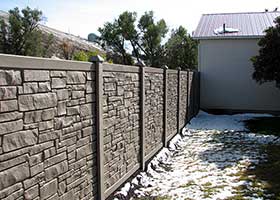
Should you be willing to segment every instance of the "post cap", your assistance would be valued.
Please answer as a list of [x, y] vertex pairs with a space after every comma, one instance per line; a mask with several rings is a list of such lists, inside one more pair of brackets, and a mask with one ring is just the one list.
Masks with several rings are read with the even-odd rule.
[[102, 58], [100, 55], [95, 55], [97, 56], [92, 56], [90, 59], [91, 62], [100, 62], [100, 63], [104, 62], [103, 56]]
[[135, 65], [141, 67], [145, 67], [146, 66], [144, 62], [142, 60], [138, 61]]
[[169, 66], [166, 65], [162, 66], [162, 68], [163, 69], [167, 70], [169, 68], [167, 67]]

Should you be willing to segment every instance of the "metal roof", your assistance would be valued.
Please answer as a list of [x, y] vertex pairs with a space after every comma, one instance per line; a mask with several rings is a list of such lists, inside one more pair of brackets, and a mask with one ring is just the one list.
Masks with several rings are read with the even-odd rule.
[[[274, 25], [274, 19], [280, 16], [280, 12], [275, 11], [273, 12], [258, 12], [236, 13], [231, 13], [209, 14], [204, 14], [201, 18], [197, 28], [194, 33], [193, 36], [194, 39], [220, 39], [225, 38], [223, 39], [230, 38], [259, 38], [263, 36], [266, 29]], [[215, 30], [222, 27], [224, 23], [226, 27], [231, 28], [238, 29], [238, 32], [232, 33], [215, 34], [214, 31]]]

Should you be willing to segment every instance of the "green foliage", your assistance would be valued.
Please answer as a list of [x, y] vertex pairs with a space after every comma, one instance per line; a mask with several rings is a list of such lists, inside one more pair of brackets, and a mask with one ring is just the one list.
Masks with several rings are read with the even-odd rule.
[[46, 49], [48, 49], [52, 42], [51, 38], [44, 47], [42, 44], [42, 32], [38, 28], [38, 22], [41, 21], [42, 16], [42, 12], [36, 9], [33, 10], [28, 7], [20, 11], [18, 8], [13, 8], [15, 9], [9, 11], [9, 16], [8, 23], [1, 19], [0, 22], [0, 53], [6, 53], [19, 55], [40, 56], [45, 56], [47, 53]]
[[164, 20], [162, 19], [157, 22], [154, 21], [154, 14], [151, 10], [150, 12], [145, 12], [145, 13], [140, 19], [138, 26], [141, 35], [140, 38], [140, 42], [141, 42], [139, 46], [140, 48], [144, 53], [147, 61], [149, 65], [156, 67], [160, 67], [163, 63], [162, 62], [164, 53], [163, 48], [161, 44], [162, 40], [165, 36], [168, 31], [167, 25], [166, 24]]
[[75, 52], [73, 56], [73, 60], [80, 61], [90, 61], [90, 59], [92, 56], [96, 56], [99, 55], [103, 57], [105, 60], [106, 58], [106, 56], [98, 51], [92, 51], [88, 52], [82, 51], [77, 51], [79, 52]]
[[89, 59], [87, 54], [83, 51], [79, 51], [75, 53], [74, 52], [73, 60], [80, 61], [88, 61], [88, 59]]
[[276, 87], [280, 88], [280, 53], [279, 55], [280, 49], [280, 17], [278, 17], [275, 21], [275, 27], [271, 27], [266, 30], [266, 35], [259, 41], [258, 45], [260, 46], [259, 55], [256, 56], [251, 59], [253, 63], [254, 70], [253, 77], [259, 84], [262, 84], [266, 82], [270, 82], [275, 81], [276, 83]]
[[180, 67], [183, 69], [193, 69], [197, 67], [197, 42], [193, 40], [187, 32], [187, 30], [183, 27], [181, 26], [177, 29], [172, 31], [171, 37], [170, 38], [165, 45], [166, 53], [166, 63], [168, 67], [172, 69], [177, 69], [175, 68]]
[[144, 59], [148, 65], [160, 67], [163, 63], [164, 49], [161, 43], [163, 39], [168, 31], [165, 21], [162, 19], [155, 23], [153, 12], [146, 12], [140, 19], [136, 29], [135, 22], [136, 24], [137, 14], [134, 12], [127, 12], [122, 13], [119, 17], [112, 22], [108, 22], [104, 24], [103, 28], [99, 28], [99, 32], [101, 33], [101, 40], [104, 46], [110, 47], [114, 51], [109, 55], [115, 63], [115, 61], [124, 64], [131, 64], [132, 60], [131, 56], [127, 51], [127, 42], [130, 44], [133, 50], [132, 55], [136, 57], [139, 62], [141, 58]]

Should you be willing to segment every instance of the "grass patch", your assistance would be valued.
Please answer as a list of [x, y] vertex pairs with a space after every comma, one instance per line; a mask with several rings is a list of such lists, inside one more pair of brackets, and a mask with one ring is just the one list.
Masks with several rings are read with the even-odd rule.
[[273, 135], [280, 136], [280, 117], [259, 117], [254, 119], [246, 120], [244, 121], [245, 125], [245, 127], [251, 131], [251, 132], [268, 135]]
[[251, 183], [250, 187], [244, 185], [236, 187], [236, 195], [232, 197], [228, 198], [234, 200], [243, 199], [243, 197], [257, 197], [267, 199], [273, 199], [280, 200], [280, 145], [267, 145], [262, 149], [267, 155], [267, 161], [258, 164], [255, 168], [246, 170], [239, 174], [241, 178], [238, 180], [243, 180]]

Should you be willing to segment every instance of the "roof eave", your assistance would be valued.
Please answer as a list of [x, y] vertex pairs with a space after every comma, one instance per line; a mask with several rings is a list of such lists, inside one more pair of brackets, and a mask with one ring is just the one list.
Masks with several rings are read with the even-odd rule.
[[262, 39], [260, 38], [264, 37], [264, 35], [257, 35], [253, 36], [193, 36], [192, 39], [197, 40], [216, 40], [231, 39]]

